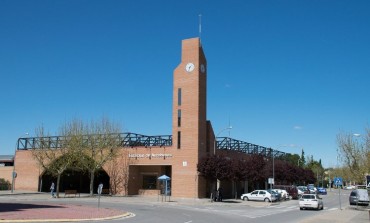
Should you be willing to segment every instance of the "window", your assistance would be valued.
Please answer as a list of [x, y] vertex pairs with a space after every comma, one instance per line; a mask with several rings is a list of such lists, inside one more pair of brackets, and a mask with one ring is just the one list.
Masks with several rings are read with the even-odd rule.
[[157, 176], [149, 175], [143, 175], [143, 189], [156, 189], [157, 187]]
[[178, 127], [181, 127], [181, 109], [178, 109]]
[[177, 149], [180, 149], [181, 147], [181, 131], [178, 131], [177, 137], [178, 135], [177, 139], [178, 137], [177, 144]]
[[178, 105], [180, 106], [182, 103], [182, 93], [181, 88], [178, 88]]

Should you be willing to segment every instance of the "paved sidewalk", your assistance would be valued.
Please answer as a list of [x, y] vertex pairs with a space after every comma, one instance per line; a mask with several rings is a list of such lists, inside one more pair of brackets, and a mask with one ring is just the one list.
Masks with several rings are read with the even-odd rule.
[[352, 209], [353, 208], [346, 208], [348, 209], [338, 210], [340, 209], [335, 210], [322, 212], [321, 214], [315, 216], [308, 219], [304, 219], [299, 223], [325, 223], [329, 222], [340, 223], [369, 223], [369, 213], [368, 211]]
[[[120, 210], [96, 207], [88, 205], [80, 205], [66, 204], [60, 200], [50, 197], [50, 195], [45, 193], [33, 193], [16, 191], [12, 194], [6, 191], [0, 191], [0, 217], [0, 222], [44, 222], [76, 221], [98, 220], [102, 220], [122, 218], [134, 216], [132, 213]], [[14, 199], [6, 201], [5, 200], [10, 196]]]

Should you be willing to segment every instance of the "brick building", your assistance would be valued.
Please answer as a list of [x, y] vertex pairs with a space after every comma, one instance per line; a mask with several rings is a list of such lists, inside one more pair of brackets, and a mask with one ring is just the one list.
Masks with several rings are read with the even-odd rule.
[[[134, 134], [123, 134], [123, 140], [119, 158], [114, 163], [107, 164], [96, 179], [96, 187], [99, 181], [102, 181], [118, 194], [138, 195], [157, 195], [161, 189], [162, 183], [157, 180], [159, 176], [165, 175], [171, 178], [168, 188], [173, 197], [192, 197], [196, 198], [209, 196], [212, 185], [198, 174], [197, 165], [200, 159], [208, 154], [213, 154], [220, 151], [226, 141], [230, 150], [232, 140], [216, 142], [211, 122], [206, 117], [207, 109], [206, 105], [207, 97], [207, 62], [199, 37], [182, 40], [182, 48], [181, 61], [173, 73], [173, 100], [172, 123], [172, 136], [164, 137], [151, 137]], [[18, 143], [18, 148], [15, 159], [15, 169], [17, 173], [14, 189], [19, 190], [47, 191], [51, 180], [51, 176], [46, 176], [33, 158], [29, 149], [37, 138], [19, 138]], [[84, 174], [72, 170], [65, 173], [62, 180], [61, 190], [73, 188], [83, 192], [88, 188], [87, 182], [87, 176], [81, 176]], [[261, 147], [248, 143], [237, 141], [237, 152], [245, 154], [256, 151], [268, 153], [268, 148]], [[129, 174], [119, 178], [112, 167], [118, 168]], [[226, 183], [222, 186], [232, 188], [230, 184]]]

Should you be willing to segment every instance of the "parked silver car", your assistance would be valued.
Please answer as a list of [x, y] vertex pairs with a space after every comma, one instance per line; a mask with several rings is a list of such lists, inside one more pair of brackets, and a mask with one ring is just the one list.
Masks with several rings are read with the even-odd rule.
[[350, 205], [363, 205], [368, 206], [369, 204], [369, 198], [367, 189], [355, 189], [350, 193], [349, 200]]

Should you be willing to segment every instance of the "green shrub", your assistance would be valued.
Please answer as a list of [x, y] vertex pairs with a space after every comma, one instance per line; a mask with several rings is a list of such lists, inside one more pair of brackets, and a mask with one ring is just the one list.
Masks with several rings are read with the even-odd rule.
[[0, 190], [9, 190], [10, 188], [10, 184], [11, 186], [10, 182], [2, 178], [0, 178]]

